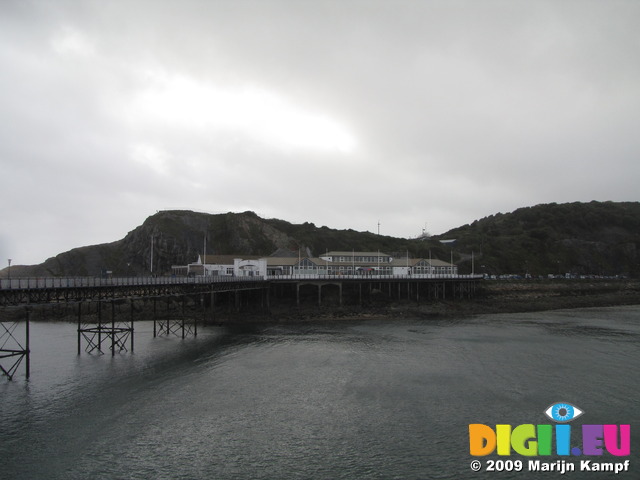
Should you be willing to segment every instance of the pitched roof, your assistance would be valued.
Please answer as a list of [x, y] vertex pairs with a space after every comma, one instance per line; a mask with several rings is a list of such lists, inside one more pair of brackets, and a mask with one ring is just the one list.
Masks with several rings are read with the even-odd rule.
[[269, 266], [291, 266], [296, 265], [299, 261], [298, 257], [266, 257], [268, 267]]
[[[390, 265], [396, 267], [406, 267], [407, 265], [407, 258], [405, 257], [403, 258], [395, 258], [390, 262], [386, 265]], [[409, 258], [408, 261], [409, 266], [413, 267], [414, 266], [422, 260], [421, 258]]]
[[[220, 265], [233, 265], [236, 258], [239, 258], [243, 260], [256, 260], [265, 257], [261, 256], [241, 255], [204, 255], [205, 259], [204, 263], [211, 265], [215, 264]], [[202, 255], [199, 255], [200, 259], [202, 259]]]
[[451, 263], [434, 258], [430, 259], [426, 258], [428, 259], [418, 259], [420, 260], [424, 260], [425, 263], [428, 264], [433, 267], [449, 267], [453, 265]]

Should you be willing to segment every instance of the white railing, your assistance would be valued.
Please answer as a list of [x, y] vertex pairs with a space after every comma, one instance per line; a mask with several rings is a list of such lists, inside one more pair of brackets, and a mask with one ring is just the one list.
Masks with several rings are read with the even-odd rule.
[[184, 276], [158, 276], [136, 277], [41, 277], [0, 279], [0, 289], [24, 289], [116, 286], [169, 285], [186, 284], [203, 284], [233, 282], [250, 282], [270, 280], [345, 280], [350, 279], [376, 281], [381, 280], [416, 279], [480, 279], [481, 275], [427, 274], [398, 275], [320, 274], [292, 274], [288, 275], [250, 276], [194, 276], [190, 277]]

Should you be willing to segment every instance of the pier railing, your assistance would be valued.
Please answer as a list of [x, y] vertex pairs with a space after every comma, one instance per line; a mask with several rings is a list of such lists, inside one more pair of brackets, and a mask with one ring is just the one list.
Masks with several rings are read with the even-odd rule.
[[120, 286], [169, 285], [198, 285], [216, 283], [229, 283], [267, 281], [272, 280], [281, 281], [290, 280], [294, 281], [307, 280], [357, 280], [361, 281], [396, 280], [454, 279], [481, 279], [481, 275], [427, 274], [378, 275], [342, 274], [291, 274], [287, 275], [249, 276], [182, 276], [94, 277], [39, 277], [0, 279], [0, 289], [27, 289]]
[[386, 280], [417, 280], [440, 279], [458, 279], [463, 280], [467, 279], [471, 280], [478, 279], [483, 279], [482, 275], [437, 274], [383, 274], [379, 275], [373, 274], [368, 274], [364, 275], [358, 274], [292, 274], [290, 275], [270, 275], [265, 279], [270, 280], [330, 280], [336, 281], [345, 280], [371, 281]]
[[21, 289], [54, 288], [98, 287], [109, 286], [133, 286], [156, 285], [203, 284], [226, 282], [238, 282], [249, 281], [253, 282], [263, 280], [263, 277], [241, 277], [221, 276], [199, 277], [157, 276], [135, 277], [44, 277], [0, 279], [0, 289]]

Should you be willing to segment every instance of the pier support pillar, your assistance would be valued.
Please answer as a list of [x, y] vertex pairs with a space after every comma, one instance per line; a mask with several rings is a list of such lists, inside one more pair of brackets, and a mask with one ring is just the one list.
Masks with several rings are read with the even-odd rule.
[[4, 322], [0, 321], [0, 339], [2, 342], [0, 348], [0, 372], [12, 381], [14, 375], [22, 361], [25, 360], [25, 375], [28, 380], [30, 376], [30, 321], [31, 307], [25, 307], [25, 328], [24, 347], [22, 342], [18, 340], [16, 330], [20, 322], [17, 320], [9, 322]]
[[156, 324], [157, 316], [157, 310], [156, 299], [154, 296], [153, 301], [153, 333], [154, 339], [157, 335], [157, 322]]
[[[190, 295], [180, 295], [180, 300], [170, 297], [167, 298], [167, 308], [164, 318], [154, 318], [154, 336], [169, 336], [173, 335], [184, 339], [190, 335], [197, 336], [197, 325], [199, 315], [206, 319], [206, 309], [205, 294], [191, 294], [195, 296], [191, 313], [187, 314], [187, 297]], [[174, 299], [179, 303], [175, 311], [170, 308], [171, 304]], [[197, 305], [199, 301], [202, 305]], [[157, 329], [155, 326], [157, 322]]]
[[131, 353], [134, 353], [134, 308], [133, 299], [129, 299], [130, 313], [130, 326], [131, 330], [130, 341], [130, 349]]
[[266, 306], [267, 312], [270, 312], [270, 292], [271, 294], [270, 290], [269, 285], [265, 291], [266, 293]]
[[30, 377], [30, 318], [31, 308], [28, 307], [26, 310], [26, 314], [25, 337], [25, 353], [24, 351], [25, 359], [25, 366], [26, 370], [25, 375], [28, 380]]
[[78, 317], [77, 339], [77, 354], [80, 355], [81, 353], [81, 346], [82, 330], [81, 332], [82, 326], [82, 303], [78, 303], [78, 312], [77, 319]]
[[[97, 311], [97, 320], [91, 320], [90, 311], [84, 322], [82, 315], [82, 302], [78, 307], [78, 354], [80, 354], [82, 339], [86, 341], [85, 351], [88, 353], [96, 352], [100, 354], [104, 353], [102, 347], [103, 340], [111, 339], [111, 343], [110, 348], [113, 356], [117, 350], [120, 352], [133, 351], [133, 333], [134, 329], [133, 320], [133, 306], [130, 302], [129, 311], [129, 320], [118, 320], [116, 313], [116, 301], [111, 299], [111, 321], [103, 322], [102, 311], [102, 301], [98, 300], [96, 309]], [[127, 348], [127, 340], [129, 340], [129, 348]]]

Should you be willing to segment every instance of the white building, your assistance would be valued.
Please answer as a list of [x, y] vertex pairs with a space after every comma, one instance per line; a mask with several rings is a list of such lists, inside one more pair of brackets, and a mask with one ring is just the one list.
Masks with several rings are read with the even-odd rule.
[[[331, 251], [317, 257], [269, 257], [226, 255], [199, 255], [197, 262], [187, 265], [185, 274], [200, 276], [234, 276], [238, 277], [253, 276], [262, 277], [284, 275], [430, 275], [438, 276], [445, 275], [457, 275], [457, 266], [437, 259], [393, 258], [389, 255], [381, 252], [357, 252]], [[184, 274], [186, 267], [174, 267], [175, 274]]]
[[230, 276], [241, 277], [252, 276], [267, 277], [267, 259], [256, 256], [243, 256], [242, 258], [236, 255], [199, 255], [197, 262], [187, 265], [187, 275], [206, 276]]

